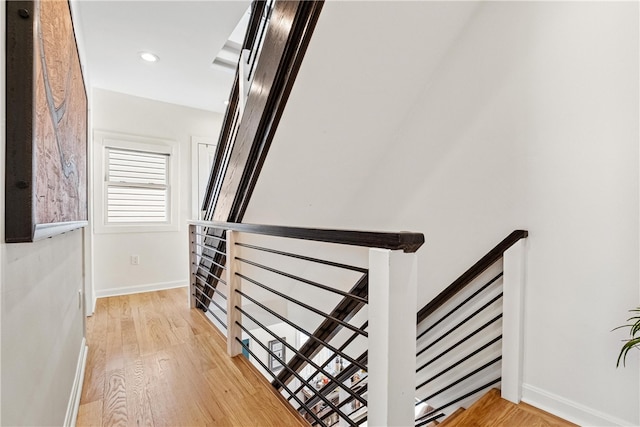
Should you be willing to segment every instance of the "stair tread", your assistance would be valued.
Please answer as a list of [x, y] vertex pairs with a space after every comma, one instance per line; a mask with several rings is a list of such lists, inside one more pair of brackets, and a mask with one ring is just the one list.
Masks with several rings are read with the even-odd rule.
[[[512, 427], [516, 426], [539, 427], [555, 427], [576, 426], [576, 425], [539, 409], [527, 404], [522, 403], [518, 405], [501, 398], [500, 391], [496, 389], [492, 389], [465, 411], [456, 416], [446, 427], [464, 426], [467, 427], [484, 427], [488, 426], [497, 427]], [[445, 425], [444, 421], [441, 425]]]
[[440, 426], [443, 427], [452, 426], [458, 416], [460, 416], [465, 410], [465, 409], [461, 407], [456, 410], [440, 423]]

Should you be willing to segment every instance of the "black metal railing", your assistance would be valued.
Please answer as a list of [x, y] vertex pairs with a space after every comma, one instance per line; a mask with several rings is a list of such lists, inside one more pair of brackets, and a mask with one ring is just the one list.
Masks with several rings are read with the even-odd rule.
[[476, 289], [469, 296], [461, 295], [432, 315], [436, 320], [427, 319], [418, 325], [419, 331], [417, 345], [417, 369], [416, 406], [430, 405], [433, 409], [423, 414], [419, 410], [415, 425], [424, 425], [434, 420], [447, 415], [468, 402], [461, 402], [470, 399], [477, 393], [481, 393], [485, 388], [480, 388], [477, 392], [462, 399], [478, 382], [493, 385], [499, 383], [501, 371], [502, 305], [502, 271]]
[[459, 408], [469, 406], [490, 388], [499, 387], [501, 381], [502, 341], [503, 273], [501, 260], [505, 251], [515, 243], [529, 234], [523, 230], [516, 230], [502, 241], [421, 310], [417, 317], [418, 325], [417, 346], [416, 427], [424, 426], [434, 421], [441, 420]]
[[[211, 222], [194, 222], [190, 227], [192, 290], [192, 305], [203, 309], [216, 327], [239, 346], [241, 350], [272, 383], [301, 415], [313, 425], [328, 427], [337, 424], [355, 426], [367, 421], [368, 366], [368, 247], [375, 247], [414, 252], [425, 239], [420, 233], [387, 233], [314, 229]], [[340, 253], [340, 259], [327, 259], [334, 253]], [[209, 281], [223, 284], [213, 288]], [[326, 253], [330, 256], [318, 256], [317, 252]]]
[[[228, 283], [224, 277], [226, 258], [226, 232], [204, 227], [190, 229], [190, 265], [192, 281], [191, 291], [192, 305], [204, 311], [207, 316], [221, 329], [226, 330], [227, 326], [227, 313]], [[222, 283], [222, 287], [217, 285]]]

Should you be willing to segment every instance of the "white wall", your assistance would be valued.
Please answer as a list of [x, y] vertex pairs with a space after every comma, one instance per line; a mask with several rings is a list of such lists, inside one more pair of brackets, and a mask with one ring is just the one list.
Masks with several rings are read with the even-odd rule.
[[625, 369], [614, 368], [624, 331], [610, 332], [626, 319], [627, 310], [639, 304], [639, 264], [638, 3], [489, 2], [480, 4], [372, 2], [368, 3], [330, 2], [326, 3], [245, 218], [247, 222], [350, 228], [423, 231], [427, 242], [419, 254], [419, 306], [423, 305], [516, 227], [529, 229], [525, 327], [525, 399], [556, 414], [586, 425], [640, 424], [638, 358], [631, 356]]
[[[272, 332], [281, 338], [284, 337], [288, 343], [295, 348], [299, 347], [297, 340], [297, 333], [295, 329], [284, 323], [275, 323], [277, 324], [268, 325]], [[248, 336], [243, 336], [243, 339], [248, 338], [250, 339], [249, 348], [266, 366], [269, 366], [268, 357], [268, 352], [259, 344], [253, 339]], [[268, 347], [268, 342], [276, 339], [273, 336], [261, 328], [258, 328], [250, 331], [255, 337], [258, 340]], [[260, 364], [254, 361], [254, 357], [250, 355], [249, 359], [254, 365], [265, 377], [269, 381], [273, 381], [273, 376], [268, 373]], [[290, 349], [286, 347], [285, 354], [285, 358], [288, 363], [295, 353]]]
[[[78, 360], [83, 342], [83, 311], [79, 303], [78, 291], [83, 289], [83, 231], [78, 230], [34, 243], [4, 244], [4, 223], [0, 235], [0, 315], [1, 331], [0, 358], [1, 386], [0, 425], [63, 425], [73, 386]], [[0, 216], [4, 219], [5, 109], [5, 49], [0, 53], [0, 124], [0, 163], [4, 171], [0, 174]], [[0, 4], [0, 22], [5, 22], [5, 5], [3, 0]], [[0, 31], [0, 45], [5, 46], [5, 31]]]
[[[94, 269], [96, 297], [137, 292], [187, 285], [188, 281], [187, 221], [191, 216], [191, 136], [209, 137], [216, 140], [223, 118], [220, 114], [126, 95], [94, 88], [93, 95], [93, 129], [98, 130], [177, 141], [179, 145], [180, 184], [178, 192], [171, 195], [180, 206], [179, 231], [118, 233], [94, 233]], [[129, 263], [132, 254], [139, 255], [141, 264], [134, 266]], [[94, 179], [94, 190], [96, 195], [103, 182], [99, 179]], [[94, 144], [94, 152], [98, 149]]]

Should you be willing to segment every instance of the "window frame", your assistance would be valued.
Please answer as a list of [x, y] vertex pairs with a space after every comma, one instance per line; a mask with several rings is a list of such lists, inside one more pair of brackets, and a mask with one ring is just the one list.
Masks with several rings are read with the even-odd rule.
[[[100, 131], [94, 131], [94, 142], [97, 149], [95, 162], [94, 187], [96, 191], [94, 198], [94, 233], [123, 233], [175, 231], [179, 230], [180, 199], [179, 188], [180, 181], [179, 158], [179, 147], [177, 142], [173, 140]], [[168, 177], [167, 184], [167, 212], [168, 220], [164, 222], [107, 222], [108, 218], [108, 186], [112, 185], [108, 180], [108, 148], [145, 152], [168, 155], [167, 170]]]

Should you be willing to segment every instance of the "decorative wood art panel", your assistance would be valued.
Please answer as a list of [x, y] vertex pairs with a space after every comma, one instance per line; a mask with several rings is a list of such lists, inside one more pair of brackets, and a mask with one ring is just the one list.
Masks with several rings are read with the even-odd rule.
[[68, 0], [41, 0], [37, 1], [7, 1], [7, 142], [5, 236], [7, 242], [28, 242], [87, 225], [87, 100]]

